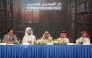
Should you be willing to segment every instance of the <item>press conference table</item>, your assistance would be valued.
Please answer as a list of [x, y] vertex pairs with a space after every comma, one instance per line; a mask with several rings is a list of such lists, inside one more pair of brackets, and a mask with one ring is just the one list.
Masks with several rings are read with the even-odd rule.
[[92, 45], [0, 45], [0, 58], [92, 58]]

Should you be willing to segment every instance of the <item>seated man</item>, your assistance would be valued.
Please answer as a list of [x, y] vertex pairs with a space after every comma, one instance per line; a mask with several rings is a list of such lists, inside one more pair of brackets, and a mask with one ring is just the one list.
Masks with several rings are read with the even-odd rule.
[[89, 43], [90, 45], [90, 39], [88, 33], [86, 31], [82, 31], [81, 33], [81, 37], [78, 39], [76, 41], [77, 44], [82, 43]]
[[42, 39], [38, 39], [37, 42], [49, 43], [52, 43], [53, 41], [53, 40], [48, 31], [45, 31], [45, 32], [41, 38]]
[[69, 43], [70, 42], [68, 38], [67, 39], [67, 35], [66, 31], [62, 31], [59, 38], [57, 39], [59, 43], [65, 44], [63, 43]]
[[33, 32], [32, 28], [28, 27], [27, 27], [25, 31], [25, 36], [23, 38], [22, 43], [28, 43], [33, 44], [34, 42], [35, 40], [36, 42], [36, 38], [33, 34]]
[[3, 39], [5, 43], [10, 44], [17, 44], [18, 43], [16, 35], [13, 34], [13, 29], [8, 29], [8, 34], [4, 35], [4, 38]]

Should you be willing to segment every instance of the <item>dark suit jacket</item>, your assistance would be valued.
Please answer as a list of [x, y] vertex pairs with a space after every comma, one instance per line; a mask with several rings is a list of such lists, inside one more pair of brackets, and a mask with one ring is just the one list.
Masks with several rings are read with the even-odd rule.
[[[12, 41], [14, 43], [18, 43], [16, 35], [13, 35], [12, 38], [13, 38]], [[9, 37], [7, 33], [6, 36], [5, 34], [3, 39], [5, 43], [8, 39], [9, 41]], [[11, 40], [10, 39], [10, 41], [11, 41]]]

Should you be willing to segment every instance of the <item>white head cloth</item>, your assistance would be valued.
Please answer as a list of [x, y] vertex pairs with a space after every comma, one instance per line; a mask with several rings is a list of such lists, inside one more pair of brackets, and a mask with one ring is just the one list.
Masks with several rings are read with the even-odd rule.
[[28, 27], [27, 27], [25, 31], [25, 36], [28, 36], [28, 33], [27, 32], [31, 31], [31, 35], [33, 35], [33, 31], [32, 28]]

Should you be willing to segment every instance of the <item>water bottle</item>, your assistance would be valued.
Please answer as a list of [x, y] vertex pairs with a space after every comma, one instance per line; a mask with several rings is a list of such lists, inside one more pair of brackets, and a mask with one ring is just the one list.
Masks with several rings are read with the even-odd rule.
[[20, 44], [20, 40], [19, 38], [18, 44]]
[[0, 39], [0, 44], [1, 42], [1, 37]]

